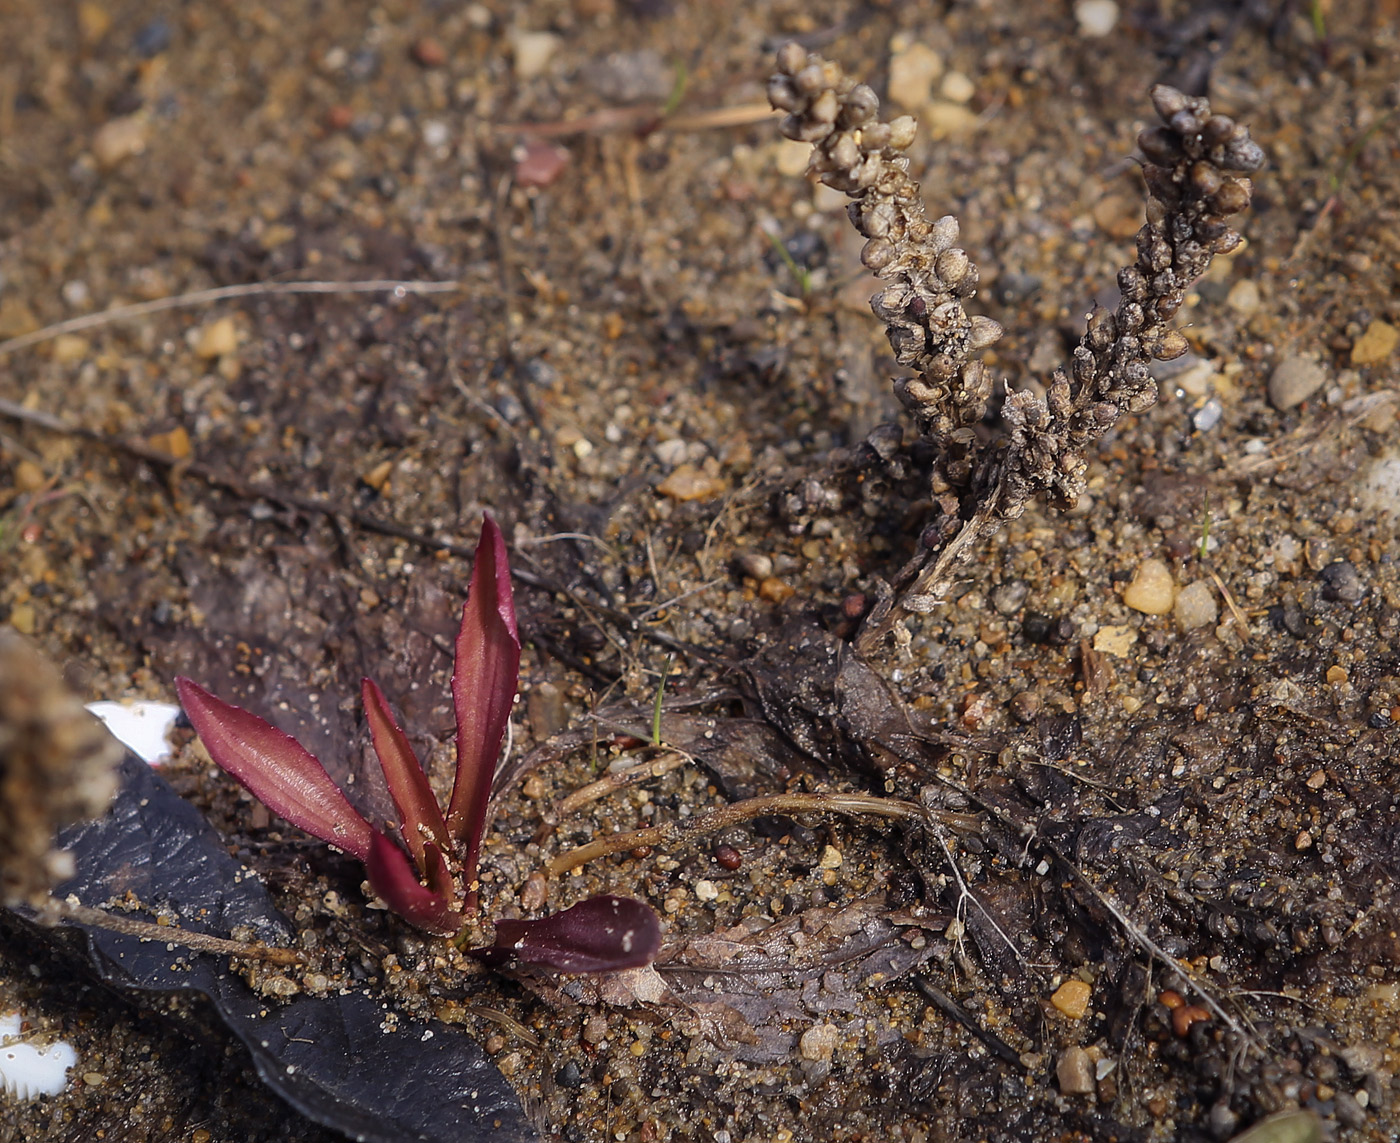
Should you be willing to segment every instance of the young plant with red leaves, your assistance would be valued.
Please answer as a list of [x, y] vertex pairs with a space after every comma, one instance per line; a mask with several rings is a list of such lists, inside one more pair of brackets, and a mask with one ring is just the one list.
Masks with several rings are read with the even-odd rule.
[[[442, 936], [456, 936], [477, 907], [477, 868], [491, 782], [518, 685], [520, 643], [503, 536], [491, 516], [485, 516], [456, 642], [452, 690], [457, 726], [457, 764], [453, 791], [445, 815], [403, 730], [397, 725], [377, 684], [362, 680], [362, 698], [374, 748], [400, 819], [397, 830], [407, 851], [353, 807], [317, 759], [294, 739], [257, 716], [220, 699], [185, 677], [175, 680], [181, 704], [213, 760], [281, 818], [364, 862], [371, 888], [394, 911], [417, 928]], [[497, 945], [474, 952], [493, 965], [512, 958], [526, 964], [562, 972], [603, 971], [642, 966], [653, 960], [661, 939], [658, 917], [647, 905], [631, 899], [604, 895], [542, 920], [504, 920], [497, 925]]]

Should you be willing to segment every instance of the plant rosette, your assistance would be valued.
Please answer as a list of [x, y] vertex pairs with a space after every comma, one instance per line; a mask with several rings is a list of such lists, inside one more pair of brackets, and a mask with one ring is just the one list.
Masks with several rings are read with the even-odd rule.
[[[224, 701], [186, 677], [175, 680], [180, 702], [211, 758], [273, 812], [299, 828], [362, 861], [372, 890], [393, 912], [425, 932], [466, 943], [478, 904], [477, 871], [493, 774], [517, 691], [521, 648], [504, 540], [493, 518], [485, 516], [455, 645], [451, 689], [457, 727], [455, 783], [446, 809], [440, 806], [422, 767], [377, 684], [364, 678], [361, 694], [374, 748], [400, 821], [377, 827], [353, 806], [317, 759], [293, 738], [255, 714]], [[498, 921], [495, 944], [465, 950], [491, 966], [514, 962], [526, 967], [566, 973], [611, 971], [648, 965], [660, 947], [660, 921], [650, 906], [631, 898], [603, 895], [542, 919]]]

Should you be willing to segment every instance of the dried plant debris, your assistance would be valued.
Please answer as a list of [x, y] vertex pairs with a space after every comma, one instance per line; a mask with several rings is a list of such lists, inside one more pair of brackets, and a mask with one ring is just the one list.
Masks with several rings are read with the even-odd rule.
[[54, 883], [72, 872], [70, 857], [54, 847], [55, 832], [64, 825], [101, 814], [115, 791], [114, 767], [122, 754], [121, 746], [67, 688], [58, 672], [25, 638], [8, 628], [0, 628], [0, 903], [34, 902], [46, 896]]
[[[883, 284], [870, 306], [885, 325], [897, 362], [917, 374], [895, 380], [895, 391], [935, 453], [930, 489], [935, 513], [921, 536], [921, 552], [899, 575], [900, 604], [905, 611], [926, 611], [936, 604], [951, 569], [978, 537], [1021, 515], [1031, 497], [1044, 492], [1061, 507], [1072, 506], [1084, 489], [1088, 450], [1125, 414], [1142, 412], [1158, 399], [1148, 363], [1185, 354], [1188, 342], [1169, 323], [1213, 257], [1236, 249], [1242, 238], [1224, 220], [1249, 206], [1252, 187], [1246, 175], [1261, 168], [1265, 157], [1244, 126], [1212, 112], [1207, 101], [1158, 84], [1151, 97], [1162, 124], [1139, 135], [1148, 199], [1147, 220], [1137, 236], [1138, 261], [1118, 273], [1120, 302], [1113, 312], [1096, 305], [1068, 369], [1055, 369], [1042, 396], [1029, 389], [1008, 391], [1000, 414], [1006, 431], [988, 445], [977, 432], [993, 393], [993, 377], [977, 356], [1001, 337], [998, 323], [965, 310], [978, 285], [978, 269], [958, 243], [959, 223], [951, 214], [929, 222], [905, 152], [914, 140], [915, 122], [909, 115], [882, 122], [875, 92], [845, 75], [840, 66], [791, 43], [782, 48], [767, 92], [774, 107], [788, 112], [780, 127], [789, 138], [814, 144], [810, 168], [827, 185], [851, 197], [847, 215], [866, 240], [861, 259]], [[873, 611], [860, 641], [866, 650], [893, 627], [894, 608], [887, 605]]]

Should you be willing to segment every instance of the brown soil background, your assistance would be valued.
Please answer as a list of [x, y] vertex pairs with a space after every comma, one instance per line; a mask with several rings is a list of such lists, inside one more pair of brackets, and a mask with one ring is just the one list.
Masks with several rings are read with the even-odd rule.
[[[227, 285], [290, 280], [454, 280], [456, 291], [422, 296], [260, 296], [122, 321], [0, 353], [0, 397], [99, 434], [183, 453], [219, 480], [7, 417], [0, 425], [0, 615], [35, 638], [84, 697], [170, 697], [180, 673], [279, 721], [342, 776], [359, 766], [358, 677], [374, 675], [443, 777], [451, 728], [445, 647], [469, 564], [412, 536], [470, 548], [484, 508], [513, 542], [526, 653], [516, 755], [574, 723], [576, 749], [552, 749], [531, 795], [506, 798], [487, 850], [488, 914], [515, 908], [529, 873], [570, 843], [719, 805], [715, 773], [689, 765], [530, 840], [551, 803], [595, 776], [619, 724], [643, 728], [662, 673], [670, 702], [736, 717], [734, 663], [766, 651], [764, 672], [797, 685], [811, 667], [792, 632], [833, 629], [908, 557], [920, 526], [917, 478], [860, 484], [837, 457], [896, 415], [890, 361], [842, 210], [799, 175], [771, 120], [711, 127], [702, 113], [761, 104], [773, 45], [797, 34], [885, 92], [893, 44], [927, 44], [953, 74], [911, 155], [933, 213], [955, 212], [984, 280], [976, 307], [1007, 326], [992, 364], [1023, 385], [1066, 358], [1087, 308], [1128, 260], [1143, 201], [1131, 153], [1152, 82], [1206, 77], [1215, 108], [1246, 121], [1268, 153], [1239, 253], [1218, 262], [1181, 314], [1200, 368], [1104, 442], [1086, 502], [1068, 518], [1035, 509], [980, 550], [942, 609], [911, 621], [912, 645], [872, 663], [933, 747], [875, 777], [834, 760], [820, 782], [911, 796], [938, 775], [1039, 821], [1172, 955], [1185, 959], [1261, 1046], [1243, 1053], [1214, 1020], [1177, 1039], [1153, 997], [1166, 979], [1067, 876], [1039, 873], [975, 831], [953, 847], [960, 874], [1021, 944], [1012, 958], [969, 913], [967, 943], [946, 934], [958, 897], [941, 852], [873, 823], [816, 818], [732, 833], [746, 864], [732, 876], [705, 849], [612, 858], [549, 887], [556, 908], [602, 886], [651, 899], [676, 939], [877, 900], [948, 915], [900, 930], [930, 953], [925, 973], [1021, 1056], [1021, 1069], [989, 1062], [984, 1044], [903, 982], [861, 992], [840, 1015], [786, 1014], [787, 1055], [753, 1061], [681, 1012], [570, 1004], [506, 984], [492, 1003], [539, 1034], [539, 1051], [469, 1013], [548, 1131], [572, 1140], [901, 1138], [1221, 1139], [1268, 1111], [1308, 1103], [1337, 1138], [1394, 1138], [1400, 1064], [1400, 776], [1394, 488], [1394, 344], [1400, 264], [1396, 4], [1127, 4], [1108, 38], [1084, 37], [1068, 4], [673, 3], [663, 0], [512, 4], [40, 4], [9, 0], [0, 19], [0, 340], [115, 305]], [[0, 1107], [0, 1139], [328, 1139], [261, 1093], [236, 1052], [210, 1033], [195, 1048], [156, 1013], [28, 972], [40, 950], [0, 951], [0, 992], [76, 1042], [84, 1081], [53, 1101]], [[289, 901], [361, 897], [347, 870], [286, 874], [300, 847], [190, 756], [173, 773]], [[1124, 606], [1121, 589], [1150, 556], [1239, 609], [1191, 631]], [[546, 188], [519, 186], [520, 128], [640, 105], [554, 135], [569, 163]], [[394, 952], [423, 984], [399, 999], [441, 1012], [421, 946], [371, 915], [367, 948]], [[1075, 1044], [1116, 1065], [1091, 1095], [1060, 1095], [1054, 1063]], [[1302, 355], [1322, 366], [1324, 384], [1285, 412], [1267, 398], [1276, 365]], [[830, 1018], [842, 1030], [830, 1076], [801, 1065], [795, 1035]], [[728, 776], [767, 790], [797, 755], [777, 748]], [[1045, 1001], [1069, 977], [1094, 986], [1089, 1013], [1070, 1021]], [[560, 35], [540, 75], [521, 76], [518, 31]], [[771, 226], [813, 269], [806, 298], [766, 234]], [[687, 79], [672, 120], [654, 123], [680, 66]]]

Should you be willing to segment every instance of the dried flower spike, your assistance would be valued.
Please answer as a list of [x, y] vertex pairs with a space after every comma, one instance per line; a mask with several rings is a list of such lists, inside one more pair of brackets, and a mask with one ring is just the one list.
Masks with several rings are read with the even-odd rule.
[[[369, 679], [362, 680], [362, 696], [372, 741], [400, 820], [397, 831], [406, 850], [352, 806], [319, 761], [291, 737], [255, 715], [218, 698], [185, 677], [175, 680], [181, 703], [213, 760], [277, 814], [309, 833], [357, 857], [365, 865], [370, 885], [392, 910], [421, 930], [454, 937], [477, 907], [477, 868], [491, 780], [518, 685], [520, 644], [503, 537], [489, 515], [484, 521], [457, 639], [452, 689], [458, 730], [456, 779], [448, 811], [444, 815], [404, 731], [398, 726], [379, 687]], [[527, 964], [563, 972], [599, 971], [642, 966], [654, 957], [660, 941], [660, 921], [645, 903], [607, 896], [541, 920], [505, 920], [498, 925], [496, 946], [475, 952], [494, 963], [513, 958]]]
[[[873, 90], [848, 78], [839, 66], [790, 43], [781, 48], [767, 94], [774, 107], [787, 112], [780, 129], [790, 138], [814, 144], [810, 167], [824, 183], [850, 196], [849, 218], [866, 240], [861, 259], [884, 285], [870, 303], [884, 324], [897, 361], [918, 374], [895, 381], [895, 392], [936, 452], [930, 486], [936, 515], [922, 535], [921, 551], [896, 578], [903, 609], [924, 612], [936, 603], [954, 565], [969, 554], [974, 540], [1021, 514], [1031, 496], [1045, 491], [1061, 506], [1073, 505], [1084, 486], [1087, 450], [1126, 412], [1141, 412], [1157, 400], [1147, 362], [1179, 356], [1188, 345], [1169, 323], [1214, 255], [1235, 249], [1241, 238], [1224, 220], [1248, 207], [1252, 187], [1245, 174], [1260, 169], [1265, 158], [1244, 127], [1211, 111], [1207, 101], [1159, 84], [1151, 95], [1162, 124], [1139, 136], [1149, 199], [1146, 224], [1137, 236], [1138, 261], [1118, 274], [1121, 300], [1114, 313], [1095, 308], [1068, 370], [1056, 369], [1042, 398], [1026, 390], [1008, 392], [1002, 414], [1007, 433], [985, 446], [971, 427], [984, 419], [993, 379], [976, 356], [1003, 333], [996, 321], [966, 314], [963, 303], [975, 294], [979, 271], [958, 245], [958, 221], [950, 215], [929, 223], [905, 151], [914, 138], [914, 121], [906, 115], [883, 123]], [[894, 595], [873, 610], [857, 644], [867, 651], [894, 627]]]

